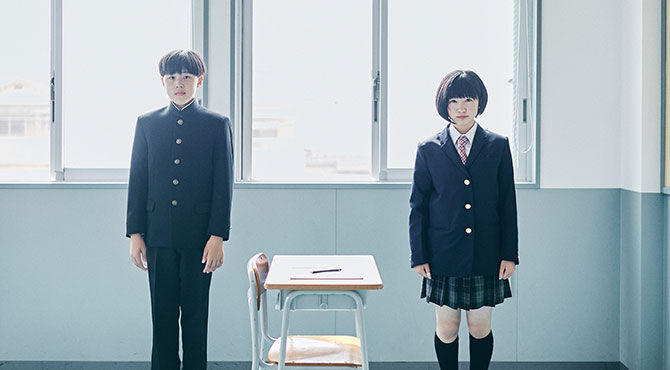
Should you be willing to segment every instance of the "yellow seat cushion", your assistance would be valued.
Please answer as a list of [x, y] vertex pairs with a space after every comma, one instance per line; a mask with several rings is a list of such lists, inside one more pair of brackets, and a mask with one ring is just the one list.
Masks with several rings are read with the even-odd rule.
[[[297, 335], [287, 337], [286, 364], [296, 366], [304, 365], [323, 366], [343, 366], [360, 367], [362, 363], [361, 358], [360, 339], [352, 336], [334, 335], [307, 336]], [[278, 363], [280, 345], [280, 341], [278, 338], [271, 347], [268, 353], [268, 361], [271, 363]]]

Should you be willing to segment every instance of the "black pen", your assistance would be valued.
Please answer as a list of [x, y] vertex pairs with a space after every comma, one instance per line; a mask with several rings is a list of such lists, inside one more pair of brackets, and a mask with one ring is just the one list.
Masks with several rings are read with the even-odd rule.
[[341, 268], [337, 268], [335, 269], [331, 269], [319, 270], [315, 270], [310, 273], [314, 274], [318, 273], [333, 272], [339, 272], [343, 270]]

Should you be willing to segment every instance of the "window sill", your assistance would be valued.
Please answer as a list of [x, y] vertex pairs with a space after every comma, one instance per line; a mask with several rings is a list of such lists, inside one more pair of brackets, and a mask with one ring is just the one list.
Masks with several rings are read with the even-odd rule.
[[[241, 182], [235, 182], [234, 189], [366, 189], [370, 188], [379, 189], [408, 189], [412, 186], [410, 182], [390, 182], [386, 181], [373, 182], [278, 182], [258, 182], [245, 181]], [[0, 189], [127, 189], [128, 185], [127, 182], [78, 182], [56, 181], [50, 181], [46, 182], [0, 182]], [[516, 189], [540, 189], [539, 184], [525, 183], [516, 183]]]

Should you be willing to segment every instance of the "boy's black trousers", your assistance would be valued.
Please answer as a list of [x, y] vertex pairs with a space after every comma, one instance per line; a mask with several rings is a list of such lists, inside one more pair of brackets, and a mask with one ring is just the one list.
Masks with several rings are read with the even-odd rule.
[[211, 273], [206, 274], [202, 272], [206, 264], [202, 263], [203, 248], [157, 248], [147, 246], [147, 260], [151, 299], [153, 329], [152, 370], [180, 370], [179, 347], [179, 322], [181, 322], [182, 336], [183, 370], [205, 370], [207, 366], [207, 334], [209, 291], [211, 279]]

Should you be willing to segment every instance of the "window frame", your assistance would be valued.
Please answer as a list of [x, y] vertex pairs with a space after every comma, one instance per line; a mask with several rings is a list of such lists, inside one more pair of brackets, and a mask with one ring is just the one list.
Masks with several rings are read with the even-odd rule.
[[670, 167], [670, 141], [667, 136], [670, 135], [670, 120], [668, 116], [669, 113], [667, 104], [668, 94], [668, 84], [670, 76], [668, 72], [670, 66], [668, 63], [668, 52], [670, 48], [669, 34], [670, 30], [667, 23], [670, 10], [667, 6], [667, 0], [663, 0], [661, 5], [662, 9], [661, 14], [661, 42], [662, 46], [661, 51], [661, 139], [661, 152], [660, 156], [661, 172], [660, 176], [661, 180], [661, 193], [666, 195], [670, 194]]
[[[127, 183], [129, 174], [129, 168], [69, 168], [63, 166], [63, 137], [62, 133], [63, 123], [62, 112], [63, 94], [62, 89], [63, 83], [62, 79], [63, 61], [63, 0], [51, 0], [51, 110], [50, 151], [50, 180], [61, 182], [92, 182]], [[192, 48], [200, 54], [207, 60], [208, 27], [207, 10], [209, 0], [191, 0], [192, 16]], [[196, 100], [207, 102], [207, 84], [204, 84], [203, 88], [198, 90], [196, 94]]]
[[[212, 19], [229, 20], [230, 33], [227, 40], [214, 40], [222, 46], [210, 45], [210, 0], [192, 0], [192, 48], [200, 53], [207, 62], [211, 46], [218, 51], [226, 42], [229, 50], [229, 115], [233, 123], [235, 152], [235, 183], [257, 184], [262, 183], [273, 184], [271, 181], [250, 181], [252, 160], [251, 151], [251, 139], [252, 133], [251, 118], [252, 78], [251, 74], [252, 48], [252, 0], [230, 0], [230, 14], [225, 17], [218, 16]], [[412, 168], [388, 168], [387, 163], [387, 106], [388, 102], [387, 85], [388, 0], [370, 0], [373, 8], [373, 41], [371, 84], [373, 99], [370, 109], [377, 114], [370, 123], [371, 135], [371, 175], [375, 181], [352, 181], [350, 184], [411, 183]], [[62, 88], [63, 0], [51, 0], [51, 76], [50, 181], [68, 183], [127, 183], [129, 168], [63, 168], [62, 105]], [[516, 188], [540, 188], [540, 106], [541, 0], [515, 0], [522, 6], [528, 6], [528, 15], [520, 18], [521, 23], [525, 21], [528, 26], [531, 51], [526, 59], [530, 68], [525, 73], [528, 77], [528, 91], [524, 96], [528, 101], [530, 123], [524, 131], [529, 139], [527, 145], [530, 149], [530, 154], [518, 160]], [[203, 88], [199, 89], [196, 97], [208, 107], [209, 99], [208, 86], [215, 81], [205, 81]], [[297, 181], [295, 182], [317, 185], [338, 183], [334, 181], [319, 181], [312, 182]]]
[[[539, 99], [540, 77], [540, 34], [541, 0], [516, 0], [520, 9], [518, 14], [519, 42], [525, 42], [527, 46], [518, 58], [516, 76], [526, 76], [520, 90], [516, 95], [515, 99], [519, 105], [515, 111], [520, 112], [525, 101], [527, 122], [521, 131], [519, 123], [515, 124], [518, 136], [524, 138], [521, 143], [526, 148], [512, 153], [518, 159], [516, 182], [517, 188], [539, 188], [539, 132], [540, 112]], [[232, 46], [231, 61], [231, 117], [236, 133], [236, 183], [273, 183], [270, 181], [255, 181], [251, 178], [252, 154], [252, 95], [253, 5], [252, 0], [231, 0], [231, 40]], [[371, 175], [378, 182], [411, 182], [413, 168], [389, 168], [387, 163], [388, 145], [387, 107], [388, 101], [387, 89], [388, 83], [387, 59], [388, 55], [388, 0], [370, 0], [373, 8], [372, 56], [371, 77], [373, 93], [371, 131]], [[329, 184], [334, 182], [315, 180], [315, 183]]]

